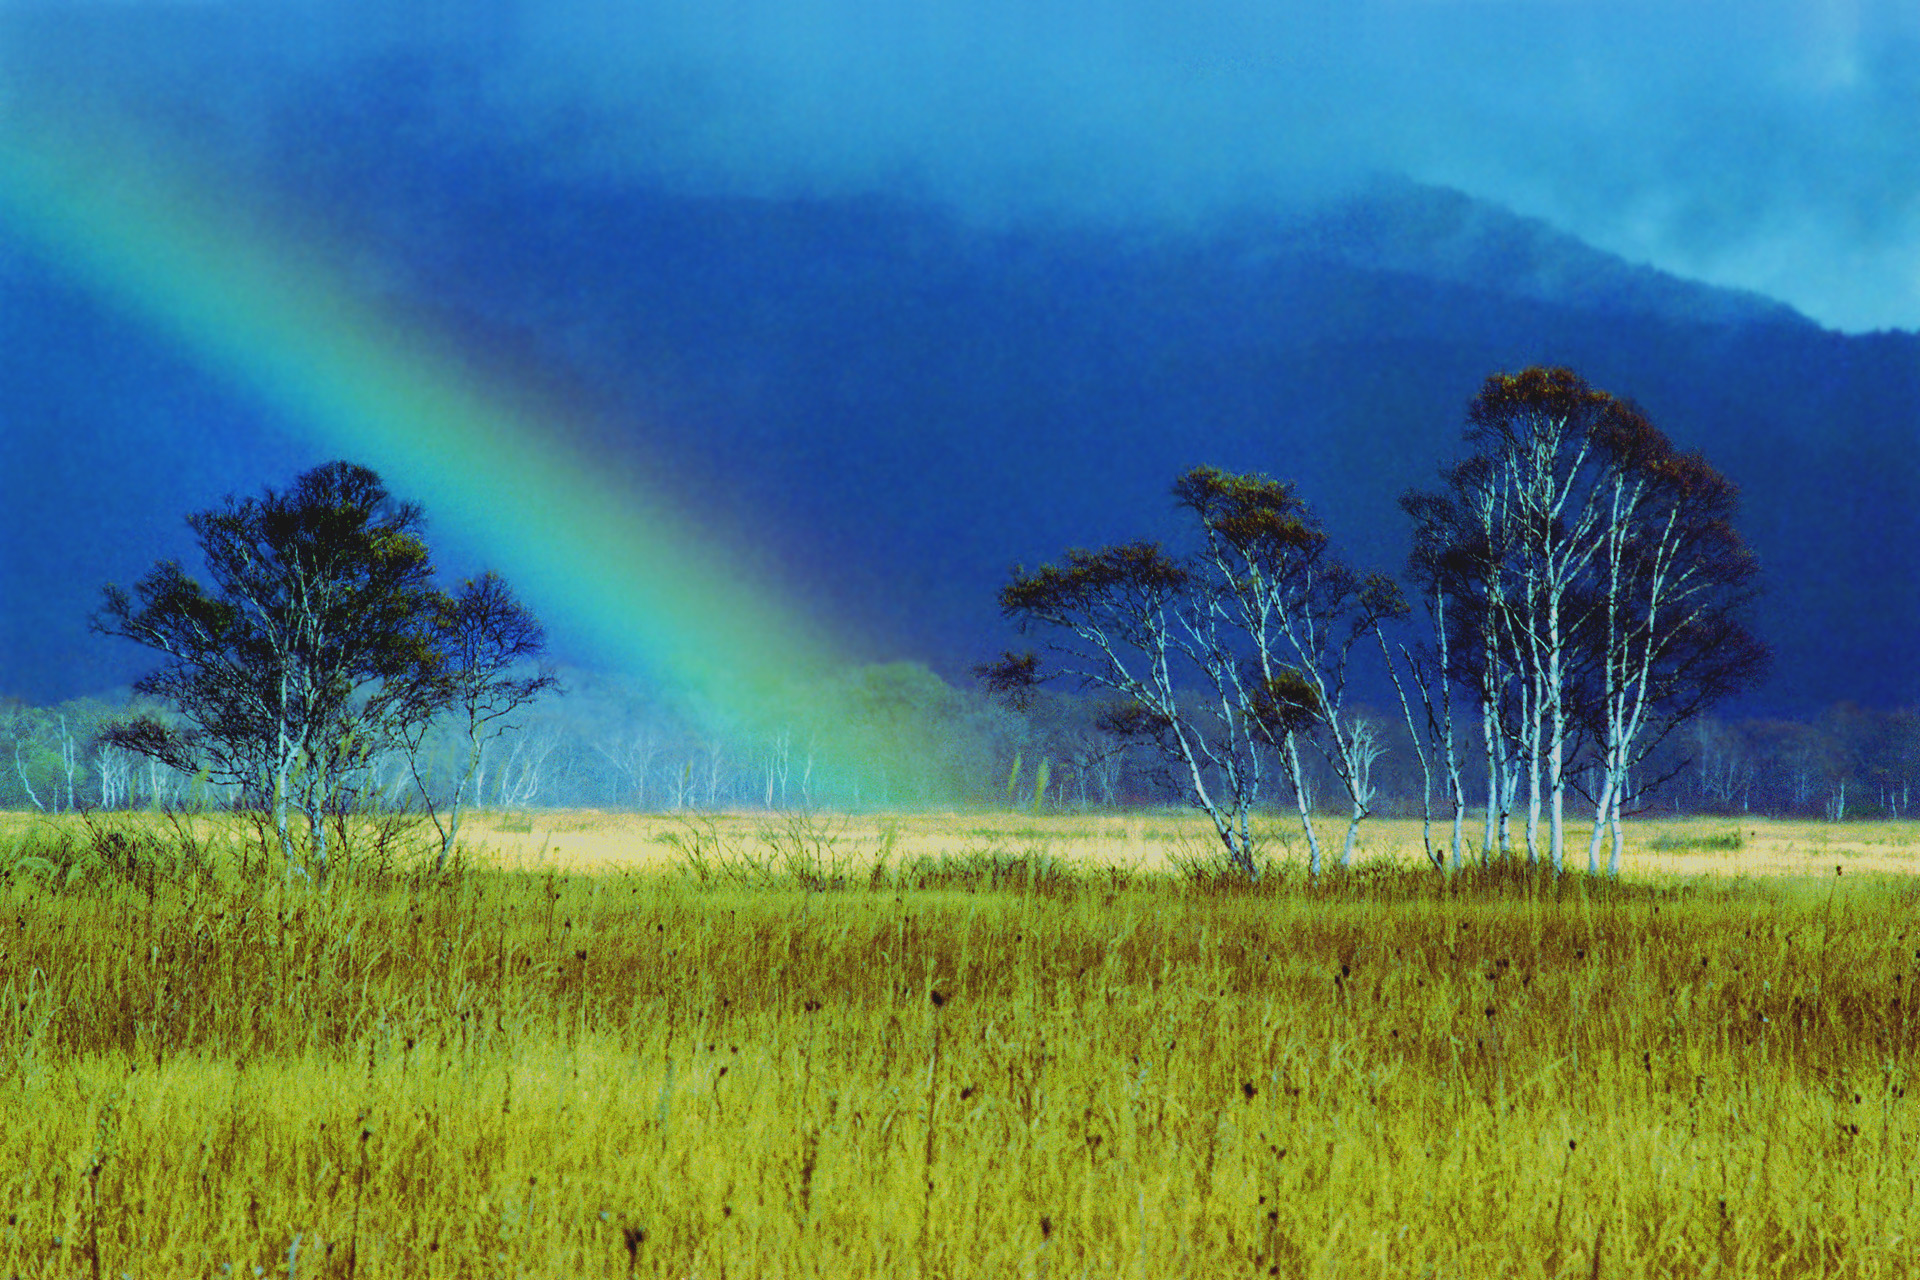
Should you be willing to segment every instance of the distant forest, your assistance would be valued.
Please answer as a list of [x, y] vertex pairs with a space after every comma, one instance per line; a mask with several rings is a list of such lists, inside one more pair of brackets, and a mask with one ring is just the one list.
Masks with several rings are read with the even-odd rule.
[[[707, 717], [674, 710], [636, 682], [575, 670], [561, 672], [565, 696], [547, 698], [519, 714], [512, 730], [488, 744], [479, 777], [481, 805], [490, 808], [714, 809], [1031, 807], [1044, 769], [1043, 807], [1063, 811], [1188, 803], [1152, 749], [1115, 739], [1097, 726], [1106, 705], [1091, 696], [1042, 690], [1020, 711], [977, 689], [953, 686], [919, 663], [857, 667], [832, 679], [832, 691], [795, 689], [790, 714], [759, 730], [701, 728]], [[1878, 711], [1842, 703], [1809, 720], [1697, 718], [1656, 749], [1635, 778], [1628, 811], [1839, 819], [1907, 818], [1920, 774], [1920, 708]], [[124, 694], [38, 707], [0, 701], [0, 809], [44, 811], [227, 804], [230, 795], [148, 759], [98, 743], [96, 735], [109, 718], [124, 716], [133, 702]], [[1417, 816], [1421, 780], [1398, 711], [1383, 703], [1360, 712], [1377, 723], [1388, 750], [1375, 767], [1379, 816]], [[819, 748], [826, 735], [809, 728], [808, 702], [856, 709], [852, 737], [869, 763], [849, 790]], [[408, 804], [412, 784], [403, 758], [394, 753], [371, 761], [354, 787], [357, 798], [384, 806]], [[1330, 813], [1345, 807], [1345, 794], [1324, 760], [1309, 756], [1309, 779], [1316, 801]], [[449, 786], [458, 760], [451, 739], [429, 748]]]

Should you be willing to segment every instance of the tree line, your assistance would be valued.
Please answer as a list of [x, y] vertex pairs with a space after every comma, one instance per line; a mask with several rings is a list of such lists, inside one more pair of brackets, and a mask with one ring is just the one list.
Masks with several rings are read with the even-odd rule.
[[[469, 792], [473, 805], [493, 810], [580, 808], [648, 811], [785, 809], [854, 804], [853, 794], [824, 791], [808, 773], [809, 717], [797, 714], [774, 730], [730, 729], [674, 705], [634, 680], [563, 667], [556, 671], [566, 694], [517, 711], [504, 734], [486, 741]], [[914, 663], [841, 672], [847, 683], [882, 678], [902, 698], [911, 720], [868, 726], [877, 742], [896, 734], [908, 766], [873, 780], [858, 802], [862, 807], [1016, 807], [1075, 812], [1187, 803], [1153, 753], [1102, 730], [1103, 703], [1065, 690], [1046, 689], [1022, 712]], [[1628, 812], [1845, 820], [1911, 817], [1920, 794], [1920, 708], [1881, 710], [1841, 704], [1808, 719], [1699, 717], [1651, 753], [1624, 804]], [[97, 737], [103, 724], [130, 714], [168, 715], [166, 707], [121, 693], [42, 706], [0, 699], [0, 810], [57, 813], [79, 810], [233, 806], [242, 792], [111, 746]], [[1419, 819], [1422, 777], [1388, 688], [1384, 698], [1353, 702], [1352, 711], [1386, 747], [1371, 769], [1374, 816]], [[372, 756], [342, 798], [350, 809], [419, 807], [408, 760], [385, 751]], [[464, 758], [458, 735], [443, 725], [425, 744], [418, 764], [429, 788], [443, 802], [458, 781]], [[1303, 756], [1303, 780], [1314, 812], [1345, 818], [1344, 787], [1311, 750]], [[949, 768], [921, 769], [917, 762], [930, 733], [936, 733]], [[1476, 800], [1486, 794], [1477, 761], [1467, 761], [1462, 788]], [[1477, 827], [1479, 806], [1470, 802], [1468, 816]]]

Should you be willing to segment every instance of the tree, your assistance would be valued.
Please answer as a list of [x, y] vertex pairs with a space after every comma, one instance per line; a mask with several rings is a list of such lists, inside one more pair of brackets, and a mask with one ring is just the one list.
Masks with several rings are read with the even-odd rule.
[[1464, 794], [1460, 753], [1453, 728], [1450, 687], [1460, 684], [1480, 713], [1486, 785], [1481, 861], [1488, 862], [1494, 849], [1508, 850], [1508, 823], [1516, 781], [1514, 678], [1500, 639], [1501, 580], [1496, 572], [1491, 520], [1453, 487], [1465, 488], [1459, 468], [1447, 473], [1450, 489], [1441, 493], [1408, 492], [1400, 503], [1415, 525], [1408, 572], [1426, 607], [1435, 642], [1429, 650], [1406, 655], [1410, 667], [1423, 690], [1422, 704], [1432, 723], [1426, 735], [1447, 762], [1456, 799], [1454, 844], [1457, 859]]
[[[490, 571], [464, 582], [453, 596], [436, 595], [426, 622], [428, 641], [427, 657], [396, 702], [396, 722], [412, 778], [441, 839], [435, 870], [443, 870], [457, 838], [462, 807], [479, 769], [488, 743], [508, 730], [508, 717], [544, 693], [559, 688], [557, 676], [547, 666], [529, 668], [545, 651], [543, 626], [498, 575]], [[421, 750], [428, 730], [445, 712], [463, 743], [462, 761], [447, 797], [445, 821], [422, 772]]]
[[[1143, 541], [1091, 551], [1073, 548], [1060, 565], [1045, 565], [1031, 574], [1019, 568], [1001, 594], [1002, 613], [1026, 629], [1038, 623], [1059, 637], [1048, 646], [1061, 664], [1057, 671], [1042, 673], [1036, 654], [1008, 654], [981, 669], [991, 688], [1019, 700], [1039, 680], [1060, 676], [1119, 695], [1119, 705], [1103, 726], [1118, 736], [1149, 742], [1181, 775], [1193, 803], [1210, 817], [1231, 866], [1250, 878], [1258, 876], [1250, 827], [1251, 810], [1260, 797], [1265, 763], [1258, 750], [1263, 729], [1253, 710], [1253, 687], [1261, 682], [1226, 642], [1219, 615], [1196, 605], [1194, 569], [1168, 555], [1159, 544]], [[1195, 697], [1184, 697], [1181, 682], [1196, 676], [1204, 687]], [[1284, 703], [1277, 695], [1269, 700], [1276, 720]]]
[[1723, 698], [1760, 678], [1770, 660], [1765, 646], [1748, 630], [1743, 616], [1753, 596], [1759, 565], [1732, 524], [1738, 490], [1698, 455], [1678, 453], [1648, 424], [1617, 450], [1625, 462], [1609, 480], [1598, 563], [1599, 627], [1592, 640], [1599, 650], [1595, 738], [1600, 751], [1599, 786], [1589, 850], [1589, 872], [1597, 872], [1603, 823], [1612, 831], [1609, 873], [1618, 874], [1623, 842], [1619, 815], [1630, 772], [1668, 734]]
[[1595, 870], [1602, 826], [1613, 826], [1617, 868], [1619, 807], [1632, 768], [1672, 729], [1763, 672], [1767, 653], [1743, 621], [1759, 569], [1731, 523], [1737, 491], [1697, 454], [1682, 454], [1630, 403], [1590, 386], [1569, 369], [1537, 367], [1489, 378], [1467, 410], [1468, 458], [1447, 470], [1439, 493], [1411, 494], [1402, 502], [1415, 521], [1415, 576], [1443, 597], [1439, 612], [1460, 637], [1451, 671], [1479, 703], [1488, 756], [1488, 844], [1492, 841], [1493, 811], [1520, 768], [1528, 779], [1528, 860], [1539, 859], [1542, 807], [1549, 822], [1548, 859], [1556, 872], [1564, 868], [1564, 796], [1583, 745], [1591, 744], [1597, 781], [1589, 866]]
[[19, 704], [15, 699], [0, 700], [0, 734], [5, 736], [12, 767], [11, 772], [18, 783], [17, 797], [22, 797], [36, 809], [45, 812], [49, 806], [43, 792], [51, 795], [57, 813], [59, 793], [55, 782], [58, 770], [58, 755], [52, 744], [51, 726], [45, 712]]
[[1065, 677], [1118, 696], [1104, 726], [1115, 734], [1151, 744], [1178, 775], [1192, 801], [1210, 817], [1231, 865], [1249, 878], [1257, 874], [1249, 819], [1275, 761], [1290, 784], [1310, 847], [1310, 874], [1319, 874], [1321, 860], [1300, 753], [1303, 737], [1323, 750], [1354, 801], [1347, 847], [1372, 798], [1368, 772], [1378, 753], [1376, 740], [1347, 720], [1342, 707], [1353, 644], [1399, 604], [1390, 583], [1358, 577], [1332, 554], [1328, 538], [1292, 486], [1260, 475], [1236, 475], [1201, 466], [1179, 477], [1172, 495], [1199, 523], [1199, 548], [1177, 557], [1155, 542], [1139, 541], [1094, 551], [1070, 550], [1061, 564], [1016, 571], [1000, 597], [1003, 614], [1024, 628], [1045, 627], [1059, 668], [1043, 671], [1037, 654], [1010, 654], [980, 669], [992, 688], [1019, 697], [1044, 678]]
[[[1444, 572], [1417, 547], [1410, 560], [1410, 576], [1418, 586], [1435, 642], [1430, 646], [1389, 645], [1385, 629], [1376, 629], [1385, 667], [1398, 699], [1421, 777], [1423, 847], [1430, 863], [1438, 869], [1449, 867], [1457, 873], [1463, 866], [1465, 794], [1463, 760], [1457, 736], [1452, 696], [1453, 682], [1452, 626], [1448, 616]], [[1436, 765], [1444, 777], [1451, 815], [1450, 854], [1441, 856], [1434, 848], [1432, 828]], [[1491, 846], [1493, 809], [1490, 803], [1488, 834], [1482, 856]], [[1418, 714], [1406, 689], [1411, 683], [1420, 704]], [[1408, 677], [1401, 679], [1403, 665]]]
[[[393, 498], [375, 472], [338, 460], [304, 473], [283, 493], [269, 488], [260, 497], [229, 496], [219, 507], [187, 517], [207, 566], [206, 587], [173, 562], [160, 563], [130, 591], [110, 585], [93, 624], [100, 632], [132, 640], [163, 654], [163, 664], [134, 687], [171, 705], [176, 720], [146, 715], [109, 727], [102, 739], [192, 774], [234, 784], [247, 799], [268, 805], [286, 865], [324, 883], [328, 868], [326, 813], [341, 804], [344, 786], [356, 768], [400, 740], [400, 727], [463, 693], [456, 664], [449, 659], [446, 601], [434, 588], [421, 508]], [[307, 820], [304, 859], [289, 826], [293, 810]]]
[[1698, 806], [1705, 812], [1728, 813], [1743, 812], [1750, 808], [1755, 772], [1750, 743], [1741, 728], [1726, 725], [1715, 717], [1700, 716], [1691, 724], [1692, 764], [1695, 776]]
[[1204, 546], [1197, 556], [1206, 570], [1200, 577], [1214, 597], [1207, 607], [1225, 612], [1232, 630], [1243, 632], [1268, 691], [1297, 680], [1294, 714], [1260, 719], [1278, 734], [1275, 742], [1293, 790], [1315, 874], [1320, 866], [1320, 852], [1298, 754], [1302, 736], [1322, 754], [1349, 797], [1350, 807], [1341, 866], [1351, 866], [1359, 824], [1370, 814], [1374, 793], [1370, 771], [1384, 749], [1370, 722], [1346, 714], [1346, 696], [1354, 646], [1366, 635], [1379, 635], [1383, 621], [1408, 611], [1397, 586], [1381, 574], [1360, 575], [1334, 554], [1330, 538], [1292, 485], [1257, 475], [1235, 475], [1200, 466], [1182, 475], [1173, 488], [1177, 502], [1199, 518]]

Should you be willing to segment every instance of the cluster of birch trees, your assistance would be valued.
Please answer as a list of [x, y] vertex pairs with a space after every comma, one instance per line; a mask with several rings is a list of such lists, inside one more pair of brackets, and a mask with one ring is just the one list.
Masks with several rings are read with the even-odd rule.
[[[1301, 754], [1316, 752], [1346, 795], [1347, 831], [1341, 862], [1351, 862], [1356, 829], [1379, 799], [1373, 769], [1386, 748], [1376, 725], [1347, 704], [1356, 656], [1376, 654], [1398, 699], [1420, 771], [1427, 854], [1437, 868], [1464, 864], [1470, 723], [1477, 718], [1485, 815], [1479, 857], [1512, 850], [1512, 813], [1524, 801], [1526, 858], [1564, 870], [1569, 789], [1591, 804], [1588, 869], [1597, 871], [1603, 834], [1613, 832], [1610, 870], [1618, 869], [1621, 814], [1636, 772], [1679, 725], [1763, 673], [1767, 652], [1746, 625], [1758, 567], [1733, 524], [1737, 491], [1701, 457], [1680, 451], [1633, 406], [1559, 367], [1491, 376], [1466, 411], [1465, 457], [1442, 471], [1440, 487], [1402, 500], [1415, 529], [1405, 584], [1346, 565], [1291, 484], [1199, 466], [1174, 482], [1173, 497], [1195, 526], [1180, 554], [1152, 541], [1068, 553], [1060, 563], [1015, 572], [1000, 596], [1004, 615], [1046, 637], [1048, 654], [1010, 653], [982, 670], [990, 684], [1017, 701], [1042, 680], [1064, 676], [1115, 700], [1108, 722], [1115, 732], [1150, 742], [1213, 824], [1229, 861], [1247, 875], [1258, 874], [1249, 817], [1277, 782], [1292, 795], [1316, 876], [1323, 862]], [[1453, 832], [1443, 848], [1432, 835], [1436, 796]]]

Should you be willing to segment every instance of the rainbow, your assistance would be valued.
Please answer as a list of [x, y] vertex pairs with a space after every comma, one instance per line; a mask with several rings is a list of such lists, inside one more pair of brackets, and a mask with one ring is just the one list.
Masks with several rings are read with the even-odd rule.
[[178, 342], [199, 365], [252, 391], [325, 452], [366, 463], [488, 557], [545, 619], [588, 641], [598, 662], [645, 676], [723, 724], [750, 731], [779, 728], [774, 708], [801, 682], [835, 667], [836, 646], [798, 603], [742, 568], [742, 559], [678, 510], [666, 491], [604, 480], [607, 469], [573, 445], [565, 408], [474, 364], [429, 326], [385, 312], [343, 287], [342, 255], [317, 235], [297, 236], [249, 222], [212, 196], [220, 189], [177, 155], [158, 163], [129, 139], [54, 134], [15, 123], [0, 129], [0, 226], [23, 238], [85, 287]]

